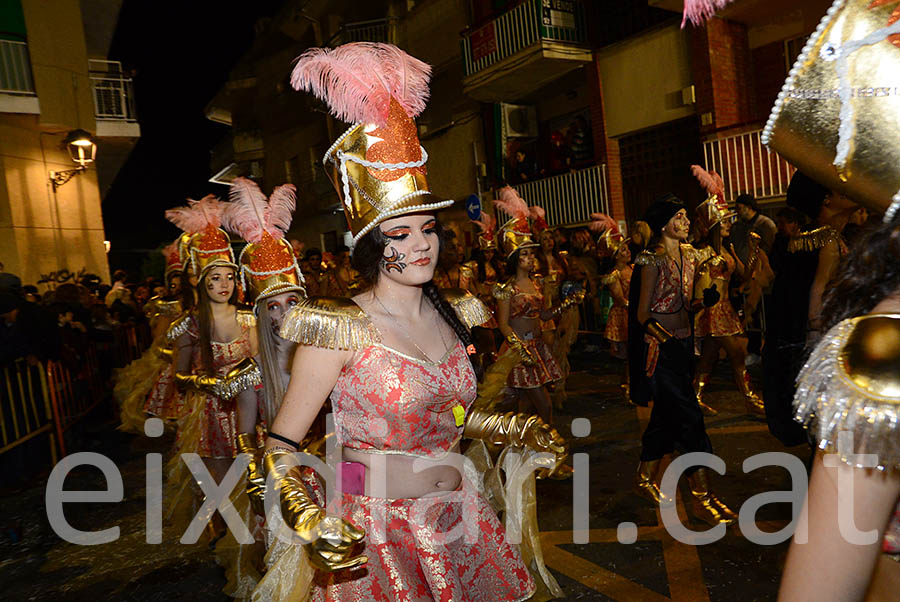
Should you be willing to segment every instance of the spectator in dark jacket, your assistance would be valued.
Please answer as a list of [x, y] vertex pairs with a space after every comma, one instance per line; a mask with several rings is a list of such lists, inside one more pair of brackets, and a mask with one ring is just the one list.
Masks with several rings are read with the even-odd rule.
[[751, 231], [761, 237], [760, 246], [768, 255], [771, 251], [777, 229], [775, 224], [770, 218], [760, 213], [754, 197], [749, 194], [741, 194], [735, 199], [739, 218], [732, 228], [730, 237], [736, 252], [741, 261], [746, 264], [749, 258], [750, 252], [749, 244]]

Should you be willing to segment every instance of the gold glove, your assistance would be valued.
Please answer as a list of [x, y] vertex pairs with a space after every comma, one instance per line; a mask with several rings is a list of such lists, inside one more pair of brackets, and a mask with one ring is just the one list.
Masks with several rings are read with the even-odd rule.
[[365, 531], [359, 529], [337, 516], [330, 516], [310, 499], [299, 477], [298, 469], [288, 457], [291, 453], [275, 449], [267, 451], [263, 458], [263, 463], [267, 476], [273, 480], [275, 492], [279, 495], [281, 512], [286, 523], [306, 542], [304, 546], [312, 564], [318, 569], [327, 572], [331, 572], [359, 567], [367, 562], [367, 557], [363, 555], [353, 555], [353, 548], [365, 538]]
[[503, 446], [526, 447], [537, 452], [549, 452], [556, 456], [553, 468], [539, 470], [536, 476], [540, 478], [549, 477], [567, 476], [572, 473], [563, 465], [568, 456], [568, 444], [559, 433], [537, 416], [510, 412], [504, 414], [484, 412], [473, 408], [467, 418], [464, 430], [464, 437], [480, 440], [491, 446]]
[[247, 468], [247, 482], [246, 491], [250, 500], [251, 506], [257, 514], [265, 516], [264, 501], [266, 488], [265, 483], [265, 479], [259, 459], [259, 451], [256, 445], [254, 433], [239, 433], [236, 437], [236, 447], [239, 453], [244, 453], [248, 454], [250, 458], [250, 462]]
[[513, 330], [507, 337], [507, 341], [511, 347], [518, 352], [524, 364], [529, 365], [533, 365], [537, 362], [532, 352], [528, 347], [524, 340], [516, 333]]
[[654, 319], [650, 317], [643, 325], [645, 332], [656, 339], [660, 343], [665, 343], [674, 336], [670, 333]]
[[155, 351], [158, 357], [163, 360], [167, 362], [171, 362], [174, 355], [174, 350], [166, 346], [163, 345], [155, 347]]
[[231, 399], [239, 393], [245, 390], [262, 384], [261, 372], [257, 363], [253, 358], [248, 357], [241, 360], [235, 367], [228, 371], [224, 379], [222, 379], [216, 391], [219, 396], [225, 399]]
[[216, 376], [211, 376], [204, 374], [195, 374], [175, 373], [174, 379], [177, 387], [182, 390], [191, 389], [204, 393], [217, 395], [217, 390], [221, 383], [221, 379]]
[[552, 313], [556, 316], [560, 314], [568, 308], [574, 305], [580, 304], [585, 299], [585, 290], [580, 289], [566, 297], [556, 309], [554, 309]]

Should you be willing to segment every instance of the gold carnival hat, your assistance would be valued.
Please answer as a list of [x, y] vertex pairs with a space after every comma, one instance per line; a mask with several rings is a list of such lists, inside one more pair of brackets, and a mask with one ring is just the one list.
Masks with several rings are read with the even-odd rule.
[[890, 221], [900, 207], [900, 45], [900, 10], [891, 7], [898, 0], [836, 0], [808, 39], [779, 94], [762, 134], [762, 141], [813, 179], [876, 211], [885, 213], [885, 221]]
[[498, 191], [494, 204], [511, 217], [499, 230], [501, 238], [501, 246], [507, 257], [522, 248], [535, 247], [540, 246], [532, 240], [532, 235], [529, 223], [530, 210], [526, 203], [518, 194], [516, 190], [509, 186], [505, 186]]
[[731, 211], [725, 198], [724, 183], [720, 175], [713, 170], [707, 171], [698, 165], [691, 165], [691, 172], [708, 195], [706, 200], [699, 204], [695, 211], [697, 219], [701, 226], [708, 231], [714, 226], [726, 220], [733, 219], [736, 215], [735, 211]]
[[591, 222], [587, 225], [589, 229], [595, 232], [601, 232], [597, 242], [599, 254], [607, 256], [614, 257], [621, 247], [628, 240], [619, 230], [617, 222], [611, 217], [602, 213], [590, 213]]
[[477, 238], [477, 243], [480, 250], [484, 251], [497, 249], [496, 238], [496, 221], [492, 215], [484, 212], [482, 212], [479, 220], [470, 220], [474, 223], [479, 226], [480, 231]]
[[228, 234], [220, 228], [223, 207], [215, 195], [208, 195], [199, 201], [189, 200], [188, 205], [165, 211], [166, 218], [186, 232], [179, 240], [183, 250], [182, 257], [183, 267], [200, 280], [212, 267], [230, 267], [237, 270]]
[[326, 103], [334, 117], [354, 124], [331, 145], [322, 161], [336, 166], [340, 176], [340, 188], [346, 218], [355, 243], [382, 221], [404, 214], [441, 209], [452, 205], [454, 201], [441, 199], [430, 192], [426, 178], [427, 153], [420, 144], [414, 119], [424, 110], [429, 91], [430, 66], [390, 44], [361, 42], [342, 45], [334, 49], [313, 48], [306, 51], [298, 59], [291, 77], [293, 87], [311, 92]]
[[167, 282], [172, 275], [178, 275], [183, 269], [183, 262], [181, 256], [181, 247], [180, 242], [182, 237], [179, 238], [163, 248], [161, 251], [165, 259], [166, 265], [164, 273], [164, 278]]
[[229, 195], [231, 202], [227, 203], [222, 216], [223, 224], [227, 230], [244, 238], [247, 242], [239, 258], [241, 283], [255, 309], [258, 302], [269, 297], [294, 290], [306, 297], [305, 280], [297, 264], [292, 246], [283, 237], [289, 228], [296, 203], [296, 188], [290, 184], [278, 186], [267, 200], [255, 182], [245, 178], [236, 178], [232, 184]]

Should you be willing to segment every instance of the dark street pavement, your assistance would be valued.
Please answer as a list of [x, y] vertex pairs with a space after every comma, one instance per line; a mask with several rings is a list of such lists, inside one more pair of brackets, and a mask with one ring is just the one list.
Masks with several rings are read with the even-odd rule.
[[[766, 547], [749, 542], [734, 525], [719, 542], [701, 546], [679, 543], [667, 533], [654, 506], [633, 494], [631, 486], [640, 451], [639, 437], [650, 411], [627, 405], [618, 388], [620, 366], [603, 353], [575, 353], [565, 409], [555, 418], [562, 434], [571, 436], [569, 425], [577, 416], [591, 419], [591, 435], [572, 441], [573, 452], [590, 455], [590, 544], [572, 544], [572, 481], [542, 481], [538, 483], [539, 517], [546, 562], [566, 592], [566, 600], [593, 601], [667, 600], [728, 602], [775, 600], [788, 542]], [[117, 503], [66, 503], [66, 517], [75, 528], [96, 530], [119, 525], [121, 537], [114, 543], [96, 546], [76, 546], [60, 540], [47, 523], [44, 496], [46, 472], [32, 484], [20, 482], [19, 489], [4, 489], [0, 519], [0, 598], [7, 600], [147, 600], [223, 600], [224, 574], [203, 542], [190, 546], [177, 543], [178, 534], [165, 532], [162, 546], [144, 543], [145, 453], [166, 451], [171, 446], [171, 436], [153, 440], [121, 433], [108, 421], [99, 420], [83, 434], [81, 449], [105, 454], [114, 460], [123, 475], [125, 499]], [[768, 433], [764, 421], [746, 414], [743, 402], [730, 382], [725, 361], [721, 361], [709, 389], [708, 402], [721, 412], [705, 421], [716, 453], [726, 462], [726, 475], [713, 475], [712, 484], [717, 494], [737, 511], [746, 500], [757, 493], [790, 489], [790, 477], [784, 468], [766, 467], [744, 474], [741, 465], [746, 458], [764, 451], [789, 451], [805, 462], [810, 452], [805, 446], [786, 450]], [[790, 521], [790, 506], [786, 504], [763, 505], [756, 518], [763, 531], [778, 531]], [[105, 489], [103, 475], [92, 467], [73, 471], [66, 481], [66, 489]], [[617, 527], [626, 521], [637, 525], [637, 541], [632, 544], [617, 543]], [[680, 492], [678, 510], [688, 527], [700, 531], [708, 527], [689, 518]]]

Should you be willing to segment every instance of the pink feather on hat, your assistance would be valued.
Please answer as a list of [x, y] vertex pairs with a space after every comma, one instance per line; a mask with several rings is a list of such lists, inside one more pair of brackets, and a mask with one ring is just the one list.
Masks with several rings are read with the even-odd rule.
[[725, 196], [724, 183], [720, 175], [712, 170], [708, 172], [699, 165], [691, 165], [692, 174], [697, 179], [701, 186], [706, 192], [708, 196], [716, 195], [719, 201], [725, 201]]
[[276, 188], [268, 200], [254, 181], [240, 177], [233, 181], [229, 194], [231, 202], [227, 204], [222, 220], [226, 229], [241, 236], [248, 242], [259, 243], [266, 232], [276, 239], [281, 239], [290, 226], [291, 218], [296, 202], [295, 187], [287, 183]]
[[496, 221], [492, 215], [486, 212], [482, 212], [479, 220], [470, 220], [474, 223], [479, 226], [480, 230], [484, 233], [489, 232], [494, 232], [496, 227]]
[[494, 200], [494, 204], [498, 206], [501, 210], [516, 219], [528, 219], [530, 215], [530, 210], [526, 202], [519, 195], [515, 189], [509, 186], [505, 186], [498, 191], [498, 197]]
[[340, 46], [334, 49], [320, 48], [309, 49], [298, 58], [291, 75], [291, 84], [296, 89], [309, 91], [328, 104], [331, 111], [337, 118], [350, 123], [374, 123], [380, 126], [386, 125], [391, 98], [395, 99], [410, 118], [416, 118], [424, 109], [429, 95], [430, 65], [413, 57], [391, 44], [359, 42]]
[[611, 217], [603, 213], [590, 213], [591, 222], [587, 225], [589, 229], [595, 232], [601, 233], [607, 230], [611, 230], [615, 233], [619, 232], [617, 221]]
[[734, 0], [684, 0], [683, 18], [681, 24], [682, 29], [689, 20], [693, 26], [701, 26], [717, 12]]
[[166, 218], [185, 232], [194, 233], [200, 232], [209, 227], [216, 228], [220, 226], [223, 208], [219, 200], [214, 195], [210, 194], [199, 200], [188, 199], [188, 205], [170, 209], [165, 212]]

